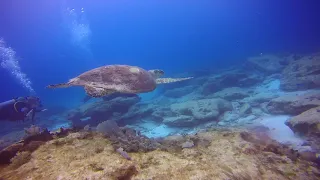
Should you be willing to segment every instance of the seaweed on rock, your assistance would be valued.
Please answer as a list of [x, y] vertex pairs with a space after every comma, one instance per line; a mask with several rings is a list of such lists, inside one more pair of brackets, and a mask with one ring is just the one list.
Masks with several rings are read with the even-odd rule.
[[141, 134], [133, 129], [126, 127], [119, 127], [115, 121], [113, 120], [108, 120], [101, 123], [97, 126], [97, 131], [103, 134], [111, 141], [114, 148], [114, 149], [123, 148], [124, 151], [129, 152], [146, 152], [151, 151], [156, 149], [161, 145], [158, 143], [153, 139], [151, 139]]

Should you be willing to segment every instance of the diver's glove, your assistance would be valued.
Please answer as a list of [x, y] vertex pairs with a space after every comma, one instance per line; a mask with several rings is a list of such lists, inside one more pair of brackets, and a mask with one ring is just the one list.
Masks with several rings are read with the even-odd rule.
[[21, 108], [21, 112], [25, 113], [26, 114], [27, 114], [28, 108], [24, 107], [25, 108]]

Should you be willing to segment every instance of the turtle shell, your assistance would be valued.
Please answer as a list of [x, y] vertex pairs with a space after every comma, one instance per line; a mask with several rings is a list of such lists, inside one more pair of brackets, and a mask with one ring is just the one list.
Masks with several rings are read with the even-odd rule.
[[126, 93], [139, 93], [153, 91], [156, 87], [156, 82], [154, 76], [146, 70], [136, 66], [122, 65], [107, 65], [109, 66], [104, 66], [93, 69], [82, 74], [77, 77], [78, 81], [82, 84], [105, 89], [112, 91]]

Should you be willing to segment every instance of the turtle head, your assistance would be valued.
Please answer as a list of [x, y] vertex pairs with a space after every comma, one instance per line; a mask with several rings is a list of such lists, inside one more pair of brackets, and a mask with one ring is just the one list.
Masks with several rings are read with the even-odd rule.
[[164, 71], [159, 69], [153, 69], [155, 70], [150, 70], [148, 71], [152, 74], [154, 78], [158, 78], [164, 75]]

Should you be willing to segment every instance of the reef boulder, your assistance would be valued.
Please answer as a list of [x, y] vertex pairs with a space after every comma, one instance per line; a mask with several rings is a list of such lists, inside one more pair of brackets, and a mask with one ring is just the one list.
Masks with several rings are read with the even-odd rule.
[[218, 98], [216, 99], [207, 99], [187, 101], [182, 103], [175, 103], [170, 106], [171, 110], [175, 115], [171, 117], [166, 118], [164, 121], [165, 124], [172, 126], [181, 126], [179, 127], [197, 125], [205, 122], [217, 120], [219, 115], [226, 111], [231, 110], [232, 110], [232, 106], [231, 103], [225, 100]]
[[318, 106], [318, 107], [310, 109], [298, 115], [287, 120], [286, 123], [294, 132], [297, 132], [305, 135], [318, 134], [320, 135], [320, 106]]
[[297, 115], [303, 112], [315, 107], [320, 106], [320, 91], [312, 91], [314, 92], [310, 92], [303, 94], [296, 94], [296, 93], [279, 97], [271, 100], [266, 106], [267, 111], [273, 114], [286, 114]]
[[101, 100], [99, 101], [86, 103], [82, 105], [78, 108], [70, 111], [68, 114], [68, 119], [72, 121], [73, 126], [79, 127], [83, 127], [87, 125], [95, 126], [106, 119], [116, 118], [122, 115], [123, 115], [129, 111], [129, 108], [140, 101], [140, 97], [136, 96], [130, 97], [117, 97], [110, 100]]
[[300, 59], [295, 61], [291, 61], [291, 63], [284, 69], [282, 73], [283, 77], [282, 76], [280, 88], [287, 91], [303, 90], [316, 88], [320, 87], [320, 55], [313, 55], [311, 56], [306, 56]]
[[202, 89], [201, 91], [202, 95], [206, 95], [205, 96], [214, 94], [216, 92], [222, 90], [226, 88], [235, 87], [235, 86], [243, 88], [244, 87], [249, 87], [254, 85], [262, 81], [262, 77], [256, 74], [248, 74], [244, 72], [240, 71], [226, 71], [228, 72], [224, 73], [208, 78], [207, 82], [206, 82], [202, 85]]
[[287, 61], [285, 58], [282, 58], [274, 55], [268, 54], [266, 55], [264, 55], [253, 57], [248, 58], [246, 65], [258, 71], [270, 74], [275, 73], [283, 71], [282, 70], [288, 62]]
[[228, 100], [235, 100], [244, 98], [249, 96], [248, 91], [244, 89], [237, 87], [232, 87], [230, 88], [226, 88], [218, 92], [214, 93], [214, 96], [217, 97]]

